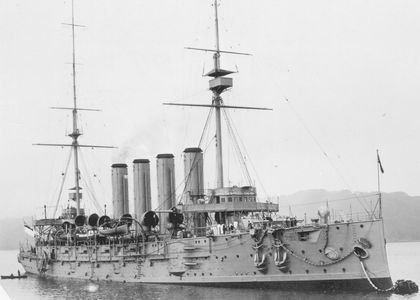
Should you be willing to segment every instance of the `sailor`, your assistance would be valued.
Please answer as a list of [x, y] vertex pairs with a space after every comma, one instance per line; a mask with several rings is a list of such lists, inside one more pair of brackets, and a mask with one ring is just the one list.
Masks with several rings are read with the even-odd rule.
[[232, 224], [229, 225], [230, 232], [233, 232], [234, 230], [234, 225]]
[[17, 271], [19, 272], [17, 272], [19, 277], [21, 276], [20, 270]]
[[253, 227], [252, 223], [248, 220], [248, 229], [253, 229]]

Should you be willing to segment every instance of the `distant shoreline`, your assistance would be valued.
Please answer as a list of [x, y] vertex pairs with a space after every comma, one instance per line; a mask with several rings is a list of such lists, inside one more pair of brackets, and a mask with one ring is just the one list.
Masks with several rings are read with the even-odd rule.
[[420, 242], [420, 240], [402, 240], [400, 241], [392, 241], [388, 242], [387, 240], [387, 243], [405, 243], [416, 242]]

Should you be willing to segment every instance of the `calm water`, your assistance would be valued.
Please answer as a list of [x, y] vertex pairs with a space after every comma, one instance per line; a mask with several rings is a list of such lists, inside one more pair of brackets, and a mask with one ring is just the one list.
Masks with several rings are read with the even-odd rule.
[[[374, 293], [341, 293], [325, 294], [321, 292], [289, 292], [274, 290], [235, 289], [221, 288], [190, 287], [158, 285], [146, 285], [103, 282], [95, 283], [79, 280], [72, 280], [44, 279], [31, 276], [27, 279], [17, 280], [1, 280], [0, 284], [4, 291], [0, 290], [0, 300], [8, 296], [12, 299], [119, 299], [198, 299], [202, 300], [209, 299], [259, 299], [263, 300], [280, 299], [314, 299], [318, 300], [325, 299], [355, 300], [360, 299], [420, 299], [420, 295], [406, 297], [395, 295], [387, 296]], [[392, 243], [387, 246], [390, 271], [394, 281], [398, 279], [411, 279], [420, 285], [420, 241], [410, 243]], [[17, 269], [23, 270], [16, 260], [17, 250], [15, 251], [0, 251], [0, 274], [17, 273]]]

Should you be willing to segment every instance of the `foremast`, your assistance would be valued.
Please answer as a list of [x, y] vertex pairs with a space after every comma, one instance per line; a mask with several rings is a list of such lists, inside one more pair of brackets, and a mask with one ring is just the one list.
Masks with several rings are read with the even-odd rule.
[[[76, 61], [75, 28], [78, 27], [85, 27], [82, 25], [75, 24], [74, 9], [74, 0], [71, 0], [71, 23], [63, 23], [63, 25], [67, 25], [71, 27], [72, 33], [72, 78], [73, 100], [73, 107], [50, 107], [53, 109], [68, 110], [72, 110], [72, 132], [67, 135], [73, 139], [71, 144], [55, 144], [38, 143], [33, 145], [48, 146], [70, 147], [73, 153], [74, 167], [74, 188], [70, 189], [75, 191], [70, 194], [70, 200], [74, 200], [76, 203], [76, 211], [77, 215], [82, 214], [81, 205], [81, 201], [82, 197], [80, 181], [81, 177], [81, 174], [79, 166], [79, 151], [81, 147], [92, 148], [117, 148], [113, 146], [85, 145], [79, 144], [78, 139], [82, 134], [78, 126], [78, 111], [82, 110], [85, 111], [101, 111], [97, 109], [87, 108], [79, 108], [77, 104], [76, 72]], [[61, 186], [59, 198], [61, 197], [61, 192], [62, 188]], [[57, 211], [58, 201], [54, 214]], [[67, 163], [66, 170], [69, 163], [70, 159]], [[63, 186], [65, 177], [64, 178], [62, 184]]]
[[78, 128], [77, 123], [78, 114], [77, 105], [76, 80], [76, 64], [75, 41], [75, 34], [74, 11], [74, 0], [72, 0], [72, 17], [71, 21], [72, 35], [72, 66], [73, 98], [73, 108], [72, 112], [73, 126], [73, 131], [69, 135], [72, 139], [72, 145], [74, 156], [75, 190], [75, 199], [76, 203], [77, 215], [80, 215], [80, 202], [81, 198], [80, 189], [80, 173], [78, 161], [78, 153], [79, 147], [78, 138], [81, 134]]

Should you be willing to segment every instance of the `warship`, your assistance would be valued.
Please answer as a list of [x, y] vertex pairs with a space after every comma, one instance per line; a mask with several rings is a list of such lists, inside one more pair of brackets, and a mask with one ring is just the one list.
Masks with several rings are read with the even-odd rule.
[[[216, 44], [215, 49], [188, 48], [213, 53], [214, 68], [207, 73], [212, 100], [209, 105], [195, 104], [167, 103], [163, 104], [209, 108], [208, 121], [215, 116], [215, 137], [217, 186], [211, 189], [204, 189], [204, 155], [201, 143], [183, 151], [184, 165], [183, 191], [176, 196], [174, 155], [170, 153], [156, 154], [157, 183], [157, 207], [152, 209], [150, 168], [151, 164], [150, 158], [139, 158], [132, 161], [134, 199], [134, 209], [130, 210], [128, 196], [128, 165], [124, 162], [113, 164], [111, 168], [112, 188], [112, 212], [108, 214], [99, 212], [87, 215], [81, 206], [82, 198], [81, 174], [78, 163], [80, 147], [111, 147], [80, 144], [78, 140], [81, 134], [78, 125], [78, 112], [86, 109], [77, 107], [76, 94], [76, 61], [74, 47], [74, 10], [72, 1], [72, 21], [70, 25], [73, 33], [73, 107], [57, 107], [72, 111], [73, 129], [69, 136], [73, 142], [66, 144], [41, 144], [37, 145], [70, 147], [74, 162], [74, 187], [70, 188], [68, 204], [59, 217], [46, 218], [36, 219], [27, 229], [34, 233], [34, 244], [21, 243], [18, 260], [27, 273], [38, 276], [137, 283], [262, 288], [328, 290], [387, 291], [393, 287], [388, 266], [382, 214], [368, 214], [365, 219], [330, 221], [328, 209], [318, 210], [318, 217], [308, 222], [294, 218], [275, 218], [280, 205], [267, 201], [258, 203], [256, 187], [251, 184], [243, 186], [226, 186], [223, 177], [222, 118], [229, 109], [256, 109], [263, 110], [267, 108], [225, 105], [221, 95], [233, 87], [233, 79], [227, 76], [235, 72], [220, 68], [220, 55], [246, 55], [246, 53], [220, 50], [219, 45], [218, 2], [214, 0]], [[207, 121], [204, 130], [208, 130]]]

